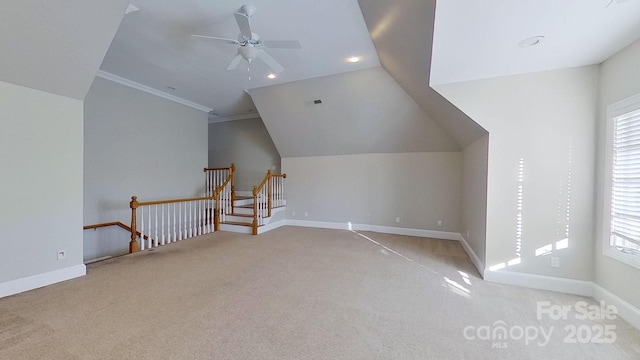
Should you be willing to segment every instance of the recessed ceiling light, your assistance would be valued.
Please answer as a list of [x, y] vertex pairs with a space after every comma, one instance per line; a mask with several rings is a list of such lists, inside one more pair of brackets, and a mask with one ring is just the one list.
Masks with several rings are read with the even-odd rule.
[[346, 61], [353, 63], [355, 63], [360, 61], [360, 58], [358, 57], [351, 57], [346, 59], [348, 60]]
[[545, 37], [543, 36], [535, 36], [523, 40], [519, 42], [519, 46], [525, 48], [525, 47], [529, 47], [537, 45], [544, 41]]
[[275, 79], [276, 77], [276, 75], [272, 73], [271, 73], [267, 75], [267, 78], [271, 79]]

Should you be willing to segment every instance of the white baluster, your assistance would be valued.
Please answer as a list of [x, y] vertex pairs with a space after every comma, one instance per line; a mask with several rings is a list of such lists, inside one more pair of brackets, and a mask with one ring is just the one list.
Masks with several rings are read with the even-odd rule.
[[182, 240], [182, 203], [178, 203], [178, 240]]
[[147, 215], [148, 221], [148, 226], [149, 232], [147, 238], [147, 247], [150, 248], [151, 248], [152, 235], [151, 218], [151, 206], [148, 206], [148, 217]]
[[165, 245], [165, 217], [164, 204], [161, 204], [160, 208], [161, 214], [161, 245]]
[[158, 240], [158, 216], [157, 205], [154, 205], [155, 213], [154, 228], [154, 232], [155, 234], [153, 238], [153, 241], [150, 242], [149, 247], [149, 248], [154, 247], [154, 243], [157, 244]]
[[189, 231], [187, 237], [188, 238], [192, 237], [193, 236], [192, 217], [192, 203], [190, 202], [188, 203], [189, 211], [189, 219], [188, 223], [189, 223], [188, 227]]
[[140, 249], [143, 250], [144, 250], [144, 209], [142, 206], [140, 210], [141, 214], [141, 220], [140, 239]]
[[198, 211], [197, 213], [198, 215], [198, 222], [197, 227], [198, 231], [198, 235], [202, 235], [202, 204], [201, 200], [196, 202]]

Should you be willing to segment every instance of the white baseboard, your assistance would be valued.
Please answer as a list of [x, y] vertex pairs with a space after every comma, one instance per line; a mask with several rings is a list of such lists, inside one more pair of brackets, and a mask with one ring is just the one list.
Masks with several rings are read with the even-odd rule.
[[78, 277], [86, 275], [86, 266], [82, 264], [77, 265], [44, 273], [34, 275], [2, 283], [0, 283], [0, 298], [27, 291]]
[[441, 239], [446, 240], [460, 240], [460, 234], [457, 233], [431, 230], [417, 229], [375, 225], [350, 223], [328, 222], [302, 220], [286, 219], [286, 225], [293, 226], [330, 229], [362, 231], [368, 231], [391, 234]]
[[640, 330], [640, 309], [631, 304], [605, 289], [599, 285], [594, 283], [593, 286], [593, 298], [598, 301], [604, 301], [608, 305], [612, 305], [616, 307], [618, 316], [625, 320], [635, 328]]
[[483, 278], [487, 281], [505, 284], [552, 291], [572, 294], [591, 297], [593, 296], [593, 282], [548, 276], [499, 270], [500, 271], [491, 271], [486, 269]]
[[273, 230], [282, 226], [283, 226], [287, 225], [287, 221], [284, 219], [270, 223], [266, 224], [260, 227], [258, 227], [258, 234], [260, 234]]
[[462, 246], [474, 265], [481, 276], [482, 277], [484, 277], [484, 273], [485, 267], [484, 261], [481, 260], [473, 250], [466, 240], [462, 235], [458, 234], [459, 238], [458, 239], [460, 242]]

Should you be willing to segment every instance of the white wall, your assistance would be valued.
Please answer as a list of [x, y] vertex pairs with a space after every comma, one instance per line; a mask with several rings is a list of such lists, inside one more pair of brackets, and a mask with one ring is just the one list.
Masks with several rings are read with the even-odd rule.
[[[0, 162], [2, 166], [2, 174], [0, 182], [0, 276], [0, 297], [5, 295], [84, 274], [82, 235], [82, 152], [83, 110], [81, 101], [7, 83], [0, 81]], [[66, 254], [64, 261], [56, 259], [58, 250], [64, 250]]]
[[[282, 158], [282, 171], [288, 175], [284, 185], [287, 202], [287, 218], [298, 220], [363, 224], [427, 230], [458, 232], [460, 227], [462, 156], [458, 151], [446, 153], [414, 153], [370, 154], [293, 158]], [[437, 220], [443, 220], [442, 226], [437, 226]], [[400, 217], [400, 223], [395, 222], [395, 217]]]
[[[486, 263], [488, 267], [505, 263], [518, 257], [518, 245], [520, 249], [521, 263], [506, 267], [510, 271], [591, 281], [593, 274], [594, 165], [595, 149], [594, 143], [597, 96], [598, 66], [579, 68], [437, 86], [437, 90], [487, 130], [490, 135], [488, 170]], [[554, 246], [550, 255], [535, 256], [536, 249], [550, 244]], [[555, 249], [555, 243], [568, 237], [569, 241], [567, 249]], [[560, 268], [550, 268], [550, 256], [560, 258]], [[519, 210], [519, 194], [522, 202]]]
[[469, 245], [481, 264], [476, 264], [481, 272], [484, 268], [486, 253], [487, 181], [488, 153], [489, 135], [485, 135], [464, 149], [462, 153], [462, 195], [461, 218], [461, 234]]
[[260, 118], [230, 121], [209, 124], [209, 138], [208, 142], [209, 154], [208, 163], [210, 167], [228, 167], [232, 163], [236, 164], [235, 181], [235, 189], [247, 191], [258, 185], [264, 178], [268, 169], [275, 167], [274, 171], [279, 174], [280, 168], [280, 156], [263, 123]]
[[[96, 78], [85, 100], [84, 203], [84, 225], [118, 221], [130, 224], [129, 202], [134, 194], [140, 201], [150, 201], [203, 195], [205, 185], [203, 168], [207, 166], [207, 114], [203, 112], [100, 78]], [[85, 231], [87, 251], [87, 257], [103, 256], [114, 248], [114, 244], [105, 244], [116, 231]], [[122, 239], [112, 239], [120, 243]]]
[[596, 283], [640, 309], [640, 288], [630, 285], [629, 281], [633, 279], [635, 285], [640, 277], [640, 270], [603, 255], [602, 246], [607, 237], [603, 234], [604, 172], [604, 166], [606, 109], [608, 105], [634, 95], [640, 94], [640, 41], [637, 41], [603, 63], [601, 67], [598, 130], [598, 144], [597, 209], [596, 220], [597, 228], [595, 234], [595, 279]]

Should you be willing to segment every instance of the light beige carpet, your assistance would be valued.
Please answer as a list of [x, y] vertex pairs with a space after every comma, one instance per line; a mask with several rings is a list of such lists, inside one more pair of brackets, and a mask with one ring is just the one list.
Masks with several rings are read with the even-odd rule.
[[[0, 359], [640, 359], [640, 333], [621, 320], [581, 321], [571, 316], [566, 320], [536, 319], [537, 301], [548, 301], [550, 305], [574, 305], [580, 301], [596, 302], [582, 297], [488, 283], [481, 280], [458, 242], [371, 233], [285, 227], [257, 236], [242, 235], [220, 232], [147, 251], [89, 265], [87, 276], [0, 300]], [[606, 325], [615, 325], [616, 342], [610, 344], [565, 344], [566, 326], [597, 328]], [[518, 336], [518, 328], [536, 327], [553, 331], [548, 344], [541, 346], [542, 336], [528, 344]], [[479, 329], [495, 329], [501, 320], [512, 333], [509, 338], [498, 341], [477, 339]]]

